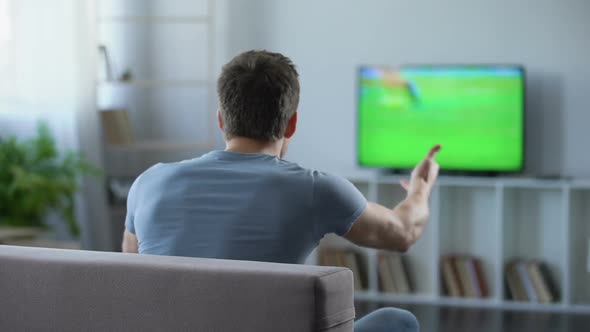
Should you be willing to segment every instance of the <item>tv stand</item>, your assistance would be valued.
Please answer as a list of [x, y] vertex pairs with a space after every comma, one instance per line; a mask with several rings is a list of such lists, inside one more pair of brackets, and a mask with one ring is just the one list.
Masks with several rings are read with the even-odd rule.
[[[493, 171], [485, 172], [463, 171], [458, 171], [442, 170], [438, 173], [443, 176], [468, 177], [476, 177], [495, 178], [501, 175], [503, 173]], [[387, 175], [410, 176], [412, 171], [411, 169], [386, 169], [381, 175]]]
[[493, 171], [474, 172], [472, 171], [467, 172], [465, 171], [449, 171], [441, 170], [439, 175], [450, 176], [472, 177], [498, 177], [501, 173]]

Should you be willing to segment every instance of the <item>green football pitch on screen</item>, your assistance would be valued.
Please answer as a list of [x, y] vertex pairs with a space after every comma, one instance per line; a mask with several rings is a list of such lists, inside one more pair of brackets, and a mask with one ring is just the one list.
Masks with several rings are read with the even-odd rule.
[[469, 171], [519, 171], [523, 164], [524, 78], [520, 67], [452, 67], [434, 66], [430, 67], [406, 67], [396, 70], [374, 67], [364, 67], [360, 69], [358, 112], [358, 157], [360, 165], [390, 168], [412, 168], [424, 157], [429, 149], [436, 144], [441, 144], [443, 148], [437, 158], [442, 169]]

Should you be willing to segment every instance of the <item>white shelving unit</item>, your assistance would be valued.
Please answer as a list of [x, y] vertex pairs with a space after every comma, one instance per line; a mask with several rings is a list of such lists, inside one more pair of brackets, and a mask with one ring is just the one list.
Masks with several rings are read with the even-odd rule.
[[[358, 247], [337, 236], [327, 236], [320, 242], [320, 248], [345, 248], [357, 251], [365, 258], [368, 278], [368, 290], [355, 293], [356, 301], [372, 303], [389, 303], [401, 305], [432, 304], [447, 306], [480, 307], [516, 310], [554, 311], [590, 314], [590, 269], [588, 262], [590, 252], [590, 182], [582, 180], [546, 180], [530, 178], [508, 178], [451, 177], [441, 176], [434, 190], [431, 200], [431, 220], [423, 236], [405, 255], [409, 264], [409, 274], [415, 286], [413, 295], [401, 295], [381, 293], [378, 286], [377, 250]], [[542, 260], [547, 265], [558, 288], [560, 297], [558, 302], [547, 304], [517, 302], [507, 299], [505, 290], [504, 267], [507, 262], [515, 258]], [[478, 257], [483, 263], [484, 271], [490, 290], [490, 297], [482, 299], [449, 297], [442, 293], [439, 259], [444, 254], [466, 254]], [[404, 198], [405, 192], [398, 184], [402, 177], [370, 175], [348, 178], [369, 200], [390, 206]], [[317, 249], [307, 262], [317, 264]]]
[[[196, 157], [216, 147], [216, 107], [215, 84], [217, 39], [216, 0], [93, 0], [96, 11], [96, 44], [106, 47], [110, 63], [111, 75], [105, 74], [106, 66], [98, 66], [96, 80], [97, 110], [124, 109], [128, 111], [134, 138], [131, 143], [114, 145], [103, 143], [105, 175], [107, 179], [111, 177], [133, 179], [155, 163], [183, 160]], [[110, 205], [111, 228], [116, 250], [124, 227], [125, 207], [120, 205]], [[131, 73], [130, 77], [124, 77], [123, 73]]]

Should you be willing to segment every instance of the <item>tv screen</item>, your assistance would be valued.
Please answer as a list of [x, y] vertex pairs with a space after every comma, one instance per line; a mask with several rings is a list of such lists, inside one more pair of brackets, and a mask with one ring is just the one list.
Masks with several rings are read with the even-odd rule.
[[357, 150], [359, 163], [366, 166], [401, 169], [413, 168], [434, 144], [442, 144], [443, 148], [437, 159], [443, 170], [493, 172], [519, 171], [523, 168], [524, 122], [524, 69], [518, 66], [405, 66], [397, 69], [366, 66], [359, 69], [359, 84]]

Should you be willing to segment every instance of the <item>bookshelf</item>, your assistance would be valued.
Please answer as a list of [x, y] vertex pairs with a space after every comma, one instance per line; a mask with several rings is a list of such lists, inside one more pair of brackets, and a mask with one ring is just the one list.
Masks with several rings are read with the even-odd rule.
[[[553, 311], [590, 314], [590, 269], [589, 265], [590, 243], [590, 181], [580, 180], [549, 180], [530, 178], [495, 177], [491, 178], [442, 176], [434, 190], [431, 203], [431, 221], [422, 238], [405, 254], [410, 270], [409, 274], [415, 287], [412, 294], [393, 294], [380, 292], [377, 259], [379, 250], [361, 248], [337, 236], [326, 236], [308, 260], [310, 264], [317, 264], [317, 253], [324, 248], [342, 248], [355, 250], [365, 256], [367, 271], [363, 271], [370, 281], [367, 290], [355, 293], [356, 302], [409, 306], [417, 304], [433, 304], [445, 306], [472, 307], [553, 312]], [[559, 300], [552, 303], [516, 302], [506, 295], [505, 265], [513, 259], [540, 261], [546, 265], [559, 294]], [[481, 260], [490, 294], [488, 298], [464, 298], [445, 295], [441, 282], [440, 256], [455, 254], [469, 255]], [[347, 177], [369, 200], [390, 206], [404, 197], [404, 191], [398, 184], [401, 176], [367, 175]]]
[[[124, 136], [133, 138], [112, 144], [107, 142], [103, 119], [100, 129], [102, 135], [106, 190], [109, 191], [109, 180], [114, 178], [131, 181], [149, 167], [158, 162], [167, 162], [193, 158], [217, 147], [215, 81], [218, 28], [215, 0], [94, 0], [93, 5], [96, 16], [96, 47], [104, 46], [108, 55], [108, 65], [103, 52], [98, 52], [95, 82], [97, 111], [100, 119], [104, 110], [122, 110], [127, 113], [129, 129]], [[114, 245], [113, 250], [120, 250], [120, 238], [124, 228], [125, 208], [121, 202], [109, 202], [109, 221]], [[111, 128], [117, 127], [111, 122]]]

